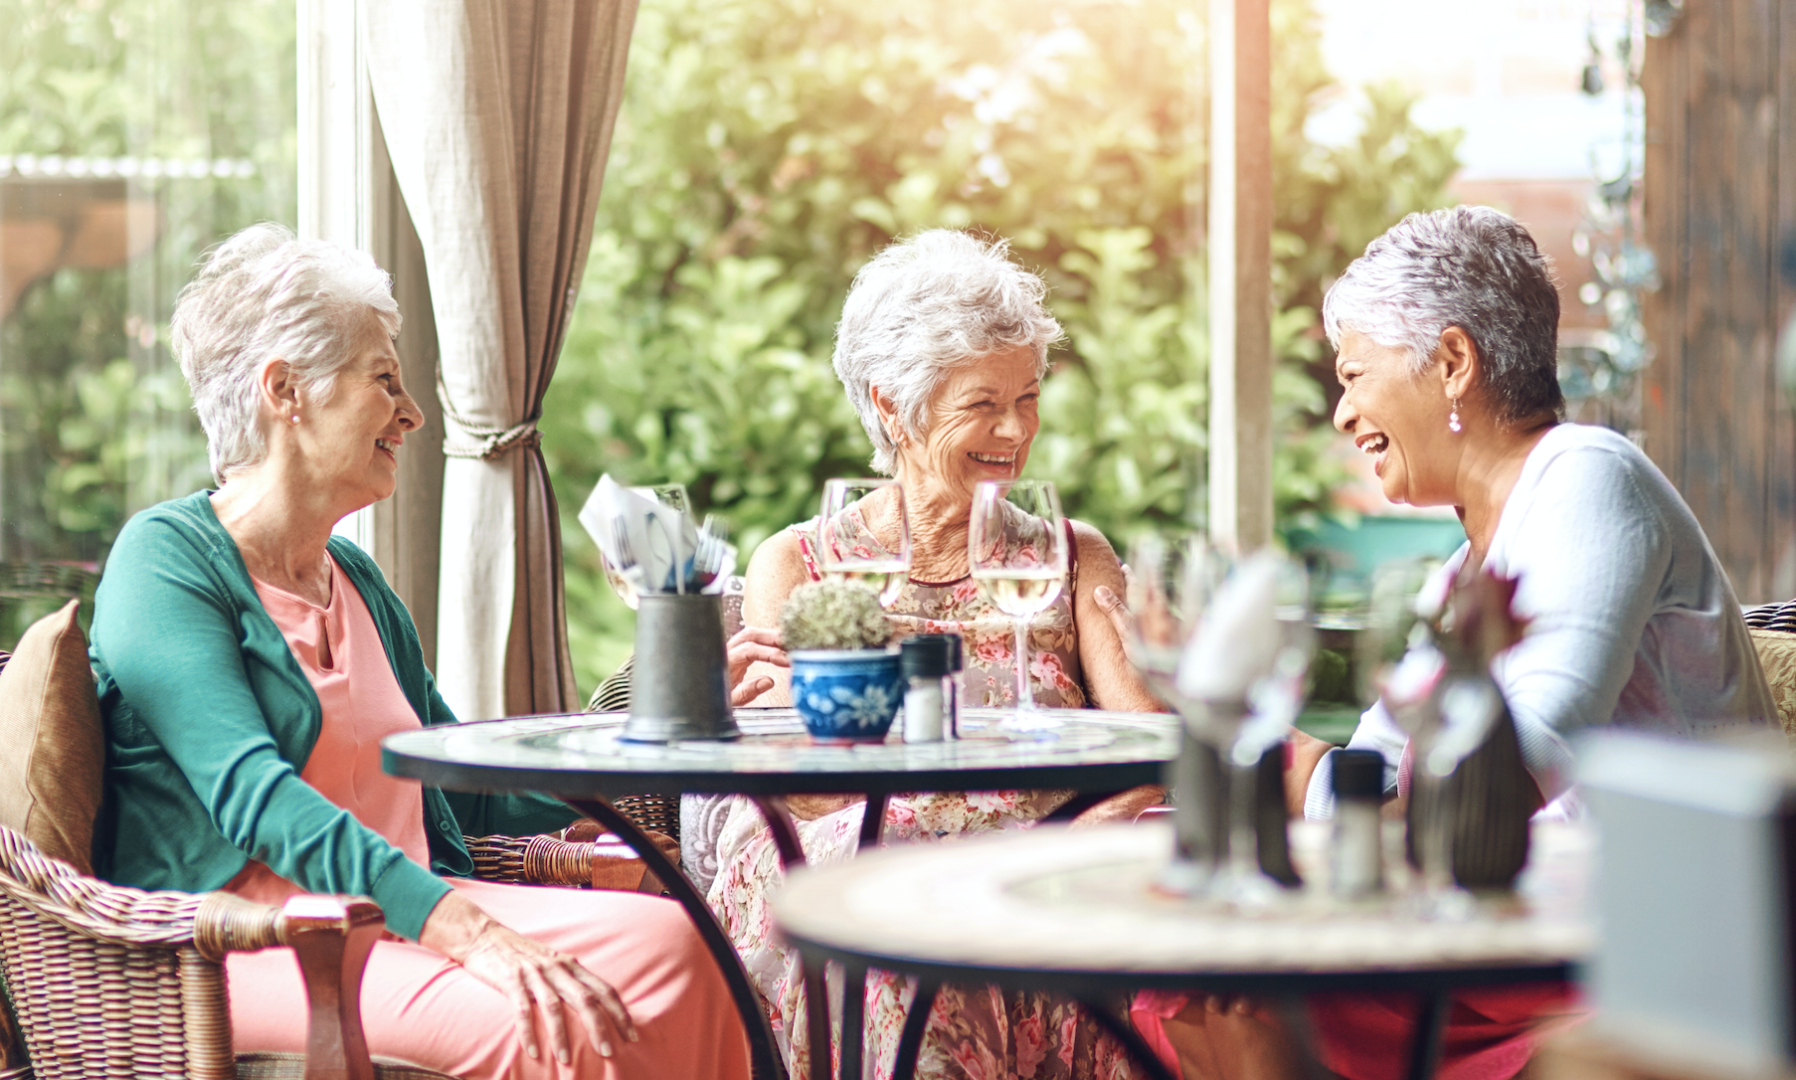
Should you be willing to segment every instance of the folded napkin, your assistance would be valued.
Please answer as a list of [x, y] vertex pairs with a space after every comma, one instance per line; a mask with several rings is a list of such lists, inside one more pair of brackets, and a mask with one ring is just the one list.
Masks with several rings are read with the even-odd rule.
[[[632, 563], [641, 568], [641, 591], [653, 593], [679, 591], [677, 583], [687, 578], [699, 542], [696, 528], [688, 515], [655, 499], [649, 489], [631, 489], [617, 483], [607, 474], [602, 477], [577, 517], [613, 567], [622, 568]], [[631, 558], [622, 558], [618, 543], [620, 529]]]

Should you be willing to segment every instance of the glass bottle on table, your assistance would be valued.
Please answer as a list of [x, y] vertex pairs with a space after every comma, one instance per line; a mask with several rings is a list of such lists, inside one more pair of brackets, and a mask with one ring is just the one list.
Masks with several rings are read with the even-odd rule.
[[1052, 605], [1064, 589], [1070, 557], [1066, 527], [1055, 486], [1047, 480], [981, 481], [975, 488], [969, 527], [969, 573], [1000, 611], [1015, 621], [1016, 710], [999, 726], [1014, 731], [1046, 731], [1056, 726], [1035, 706], [1028, 682], [1029, 636], [1033, 618]]
[[890, 609], [907, 582], [911, 563], [911, 544], [903, 490], [896, 480], [877, 478], [836, 478], [825, 483], [818, 529], [817, 571], [826, 579], [854, 581], [878, 593], [882, 608]]

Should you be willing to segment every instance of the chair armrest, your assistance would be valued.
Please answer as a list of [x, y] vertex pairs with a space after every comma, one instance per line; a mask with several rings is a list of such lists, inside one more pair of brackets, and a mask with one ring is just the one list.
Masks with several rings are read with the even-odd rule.
[[[589, 821], [572, 825], [563, 836], [590, 836], [594, 839], [573, 840], [547, 835], [523, 838], [502, 836], [462, 837], [475, 861], [477, 878], [518, 884], [661, 892], [661, 886], [634, 851], [612, 833], [599, 833]], [[658, 832], [646, 832], [657, 848], [677, 864], [679, 857], [678, 842]]]
[[221, 963], [229, 951], [253, 951], [279, 945], [294, 949], [310, 1003], [305, 1072], [306, 1080], [374, 1080], [375, 1074], [360, 1017], [361, 986], [368, 959], [385, 926], [380, 908], [368, 898], [303, 894], [290, 897], [280, 909], [242, 899], [230, 893], [218, 892], [206, 895], [194, 919], [194, 946], [207, 958]]
[[[37, 917], [83, 939], [129, 950], [162, 949], [180, 953], [180, 1007], [189, 1040], [204, 1042], [202, 1057], [229, 1059], [229, 1012], [220, 965], [227, 953], [288, 945], [298, 955], [310, 1005], [305, 1080], [376, 1080], [358, 1013], [365, 964], [385, 925], [379, 907], [366, 898], [298, 894], [279, 909], [223, 892], [203, 894], [140, 890], [84, 876], [67, 864], [44, 856], [19, 833], [0, 826], [0, 895]], [[58, 985], [59, 993], [80, 992]]]

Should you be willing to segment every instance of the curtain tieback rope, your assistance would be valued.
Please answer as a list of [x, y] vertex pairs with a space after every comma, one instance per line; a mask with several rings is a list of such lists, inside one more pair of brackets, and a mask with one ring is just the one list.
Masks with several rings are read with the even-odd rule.
[[445, 433], [443, 451], [447, 457], [475, 460], [491, 460], [518, 446], [537, 447], [542, 441], [536, 426], [541, 413], [531, 416], [508, 428], [484, 426], [471, 421], [460, 413], [452, 404], [439, 361], [436, 373], [438, 397], [444, 409]]
[[541, 436], [536, 427], [537, 418], [530, 418], [508, 428], [491, 428], [469, 425], [446, 415], [446, 435], [443, 445], [444, 454], [449, 457], [480, 460], [491, 460], [518, 446], [534, 447], [540, 445]]

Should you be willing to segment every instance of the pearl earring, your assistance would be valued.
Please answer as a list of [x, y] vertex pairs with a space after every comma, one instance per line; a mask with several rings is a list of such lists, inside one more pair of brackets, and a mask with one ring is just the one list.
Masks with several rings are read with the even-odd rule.
[[1448, 424], [1449, 430], [1454, 433], [1459, 433], [1463, 430], [1458, 410], [1459, 400], [1455, 397], [1452, 401], [1452, 406], [1449, 417]]
[[292, 424], [300, 424], [300, 416], [296, 413], [292, 415], [291, 420]]

